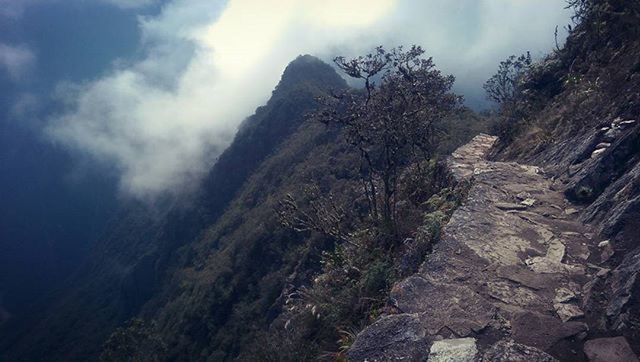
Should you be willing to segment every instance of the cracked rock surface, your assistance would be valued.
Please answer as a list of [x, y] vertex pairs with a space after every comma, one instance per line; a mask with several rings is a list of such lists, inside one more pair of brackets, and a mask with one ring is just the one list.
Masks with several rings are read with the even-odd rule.
[[398, 314], [384, 316], [359, 334], [349, 351], [349, 361], [427, 360], [435, 345], [438, 351], [447, 346], [447, 342], [464, 340], [467, 347], [471, 338], [479, 358], [495, 360], [551, 361], [556, 360], [586, 360], [582, 348], [589, 329], [581, 309], [583, 286], [595, 278], [600, 270], [588, 266], [596, 254], [599, 242], [589, 227], [578, 220], [576, 215], [565, 210], [578, 208], [569, 204], [562, 192], [553, 189], [553, 183], [539, 167], [509, 162], [490, 162], [485, 158], [496, 139], [487, 135], [480, 135], [453, 153], [448, 163], [457, 180], [471, 180], [472, 184], [467, 201], [456, 210], [445, 228], [443, 237], [417, 273], [396, 284], [391, 291], [391, 298], [396, 301]]

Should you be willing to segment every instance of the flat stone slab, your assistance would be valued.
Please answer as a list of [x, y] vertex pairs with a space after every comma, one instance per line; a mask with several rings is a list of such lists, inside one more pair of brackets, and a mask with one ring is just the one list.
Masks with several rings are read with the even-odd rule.
[[447, 339], [434, 342], [430, 350], [428, 361], [431, 362], [474, 362], [478, 351], [476, 345], [476, 340], [473, 338], [459, 338], [457, 339]]
[[348, 353], [349, 361], [360, 362], [367, 361], [371, 362], [376, 361], [386, 361], [405, 360], [409, 361], [420, 360], [427, 354], [429, 342], [426, 336], [426, 332], [419, 317], [414, 314], [401, 314], [399, 315], [391, 315], [382, 317], [362, 332], [350, 348]]
[[625, 337], [614, 337], [612, 338], [602, 338], [586, 341], [584, 345], [584, 352], [590, 362], [635, 362], [639, 361], [638, 357], [634, 354]]
[[489, 348], [482, 357], [481, 362], [558, 362], [558, 360], [541, 350], [536, 348], [517, 343], [512, 340], [501, 340]]
[[586, 324], [579, 322], [568, 322], [564, 323], [557, 318], [551, 316], [533, 312], [524, 312], [515, 317], [511, 323], [512, 327], [513, 338], [516, 342], [541, 349], [546, 351], [561, 340], [578, 334], [588, 330]]
[[457, 337], [465, 337], [475, 331], [482, 330], [493, 318], [495, 308], [492, 304], [470, 288], [462, 285], [455, 285], [433, 282], [419, 276], [412, 276], [395, 285], [390, 295], [396, 300], [398, 309], [405, 313], [419, 313], [429, 334], [434, 335], [440, 334], [443, 329], [453, 332]]

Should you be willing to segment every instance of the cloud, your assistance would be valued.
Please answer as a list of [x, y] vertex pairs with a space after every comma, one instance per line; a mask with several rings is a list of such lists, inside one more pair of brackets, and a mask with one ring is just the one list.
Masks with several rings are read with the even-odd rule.
[[13, 46], [6, 44], [0, 43], [0, 67], [8, 76], [12, 81], [17, 82], [24, 81], [29, 72], [35, 64], [36, 57], [30, 49], [23, 45]]
[[103, 2], [111, 4], [119, 7], [125, 9], [130, 9], [139, 8], [151, 5], [158, 2], [160, 0], [100, 0]]
[[541, 53], [551, 48], [554, 27], [565, 23], [569, 16], [563, 11], [564, 1], [508, 0], [349, 0], [280, 0], [276, 2], [260, 0], [231, 0], [225, 3], [206, 0], [174, 0], [164, 5], [158, 16], [141, 19], [143, 59], [132, 64], [115, 66], [108, 75], [92, 82], [61, 87], [59, 91], [70, 104], [68, 112], [52, 120], [47, 132], [55, 139], [103, 161], [116, 164], [121, 172], [121, 190], [139, 197], [152, 196], [161, 192], [177, 190], [193, 181], [197, 181], [213, 160], [230, 142], [238, 124], [258, 106], [266, 101], [286, 65], [299, 54], [310, 53], [329, 59], [336, 54], [358, 54], [377, 45], [421, 44], [447, 72], [454, 73], [465, 88], [479, 88], [501, 59], [512, 53], [527, 49]]

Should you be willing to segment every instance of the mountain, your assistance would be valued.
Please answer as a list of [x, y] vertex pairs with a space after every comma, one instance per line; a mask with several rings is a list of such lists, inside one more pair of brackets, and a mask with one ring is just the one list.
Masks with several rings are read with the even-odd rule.
[[201, 193], [182, 198], [166, 198], [151, 206], [131, 202], [122, 208], [117, 219], [111, 222], [102, 238], [97, 242], [84, 266], [62, 286], [53, 298], [54, 302], [41, 310], [34, 310], [31, 318], [3, 326], [2, 350], [9, 349], [9, 356], [23, 356], [26, 360], [55, 356], [81, 360], [89, 356], [97, 357], [104, 339], [112, 329], [139, 312], [140, 308], [157, 292], [172, 268], [181, 263], [178, 250], [183, 245], [193, 241], [215, 221], [255, 169], [292, 133], [297, 129], [314, 106], [316, 97], [329, 91], [346, 87], [346, 82], [329, 66], [312, 56], [301, 56], [287, 67], [269, 102], [244, 122], [233, 143], [219, 158], [204, 181]]
[[[324, 125], [313, 117], [317, 98], [347, 89], [346, 82], [328, 65], [314, 57], [306, 55], [293, 60], [285, 70], [269, 101], [241, 124], [233, 142], [215, 161], [197, 193], [161, 198], [152, 205], [130, 202], [124, 206], [92, 250], [87, 262], [52, 296], [53, 303], [33, 310], [31, 318], [10, 322], [3, 326], [2, 351], [8, 360], [93, 360], [99, 357], [108, 360], [139, 358], [143, 360], [221, 360], [265, 358], [283, 359], [302, 353], [299, 358], [316, 358], [325, 348], [336, 349], [336, 330], [328, 324], [309, 324], [307, 334], [292, 342], [279, 338], [279, 332], [290, 311], [283, 306], [290, 294], [310, 284], [315, 276], [322, 272], [324, 260], [338, 246], [334, 240], [316, 232], [297, 232], [283, 226], [278, 210], [291, 195], [309, 198], [335, 195], [337, 201], [345, 202], [358, 194], [360, 158], [339, 127]], [[466, 109], [462, 109], [439, 126], [441, 152], [446, 153], [470, 139], [475, 133], [487, 129], [487, 120]], [[423, 190], [411, 191], [415, 203], [422, 203], [441, 188], [416, 186]], [[371, 284], [365, 292], [379, 299], [378, 282], [372, 283], [365, 274], [362, 281]], [[435, 163], [428, 163], [426, 177], [441, 178]], [[453, 195], [437, 204], [452, 205]], [[366, 317], [363, 311], [353, 315], [355, 321]], [[315, 338], [316, 342], [308, 345], [306, 338]], [[411, 261], [419, 255], [412, 251]], [[349, 208], [362, 206], [344, 204]]]

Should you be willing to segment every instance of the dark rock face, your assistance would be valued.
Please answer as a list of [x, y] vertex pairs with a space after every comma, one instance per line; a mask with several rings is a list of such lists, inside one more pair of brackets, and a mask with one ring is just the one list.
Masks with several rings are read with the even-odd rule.
[[349, 350], [349, 360], [354, 362], [369, 361], [394, 361], [399, 360], [422, 361], [426, 359], [429, 343], [427, 336], [426, 330], [420, 317], [415, 314], [401, 314], [399, 315], [389, 315], [381, 318], [363, 332]]
[[[495, 159], [508, 160], [540, 166], [555, 180], [554, 188], [563, 192], [571, 202], [581, 206], [572, 207], [582, 222], [593, 226], [593, 233], [609, 241], [593, 252], [589, 268], [600, 271], [585, 284], [582, 307], [594, 336], [625, 336], [636, 353], [640, 353], [640, 287], [638, 283], [638, 260], [640, 256], [640, 103], [640, 76], [638, 64], [640, 49], [637, 32], [619, 31], [613, 38], [624, 41], [603, 43], [590, 50], [588, 54], [598, 54], [598, 60], [584, 54], [576, 56], [576, 63], [582, 63], [578, 76], [582, 81], [566, 86], [557, 97], [548, 99], [543, 108], [530, 115], [530, 124], [534, 125], [507, 147], [493, 155]], [[571, 36], [576, 44], [582, 44], [582, 35]], [[600, 82], [597, 88], [590, 88], [594, 81]], [[620, 2], [623, 8], [632, 3]], [[566, 77], [568, 73], [558, 75]]]

